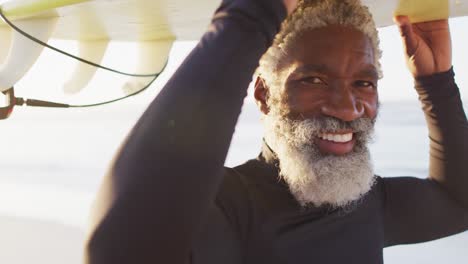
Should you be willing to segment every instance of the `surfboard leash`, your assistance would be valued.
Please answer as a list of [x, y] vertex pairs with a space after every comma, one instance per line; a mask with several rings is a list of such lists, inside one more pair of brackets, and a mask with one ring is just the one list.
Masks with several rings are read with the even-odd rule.
[[104, 66], [82, 58], [67, 52], [51, 45], [39, 39], [24, 31], [18, 27], [4, 15], [0, 7], [0, 16], [4, 22], [8, 24], [11, 28], [25, 37], [37, 43], [38, 44], [50, 49], [61, 54], [81, 62], [95, 67], [115, 73], [122, 75], [133, 77], [152, 77], [161, 73], [141, 74], [129, 73]]
[[84, 108], [100, 106], [109, 104], [123, 100], [136, 95], [148, 89], [156, 80], [167, 67], [169, 58], [167, 59], [161, 71], [157, 73], [147, 74], [141, 74], [129, 73], [101, 65], [74, 55], [51, 45], [41, 40], [22, 30], [6, 17], [0, 7], [0, 18], [14, 30], [25, 37], [34, 42], [61, 54], [78, 61], [107, 71], [121, 75], [132, 77], [152, 77], [154, 78], [139, 90], [130, 94], [121, 97], [97, 103], [78, 105], [72, 105], [68, 104], [34, 99], [26, 99], [14, 96], [14, 87], [2, 92], [7, 96], [8, 106], [4, 107], [0, 107], [0, 120], [8, 117], [11, 113], [15, 105], [21, 106], [26, 105], [26, 106], [60, 108]]

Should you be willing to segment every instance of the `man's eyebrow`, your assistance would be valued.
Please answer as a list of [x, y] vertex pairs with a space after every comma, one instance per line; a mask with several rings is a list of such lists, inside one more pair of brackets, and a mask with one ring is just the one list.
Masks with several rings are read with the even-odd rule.
[[379, 79], [379, 75], [377, 70], [374, 66], [370, 66], [360, 71], [358, 71], [357, 76], [361, 76], [370, 77], [375, 79]]
[[306, 74], [312, 72], [316, 72], [323, 73], [328, 71], [329, 70], [327, 66], [322, 64], [306, 64], [308, 65], [303, 65], [298, 67], [291, 72], [291, 74], [299, 75]]

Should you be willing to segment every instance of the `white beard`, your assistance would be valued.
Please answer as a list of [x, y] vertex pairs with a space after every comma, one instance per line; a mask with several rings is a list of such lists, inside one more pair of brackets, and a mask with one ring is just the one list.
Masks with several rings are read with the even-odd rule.
[[314, 138], [322, 131], [335, 131], [343, 128], [344, 124], [336, 119], [328, 118], [296, 121], [270, 113], [264, 119], [266, 141], [276, 154], [279, 161], [280, 175], [289, 186], [291, 193], [302, 206], [316, 206], [329, 205], [333, 207], [345, 207], [358, 200], [371, 189], [375, 180], [370, 154], [367, 145], [373, 133], [374, 121], [366, 118], [351, 122], [351, 128], [355, 131], [356, 143], [352, 152], [342, 156], [327, 155], [321, 154], [314, 142]]

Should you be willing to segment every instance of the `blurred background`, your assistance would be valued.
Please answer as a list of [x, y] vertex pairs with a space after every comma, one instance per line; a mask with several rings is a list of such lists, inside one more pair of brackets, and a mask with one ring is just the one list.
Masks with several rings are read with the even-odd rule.
[[[17, 107], [10, 119], [0, 122], [0, 263], [17, 264], [31, 263], [38, 264], [77, 264], [82, 262], [82, 252], [89, 210], [103, 176], [116, 150], [144, 110], [184, 58], [196, 43], [192, 42], [177, 42], [173, 48], [167, 69], [150, 89], [137, 96], [116, 104], [88, 109], [46, 109]], [[380, 28], [381, 41], [384, 57], [382, 61], [385, 77], [379, 84], [380, 98], [382, 105], [377, 127], [376, 139], [371, 148], [377, 174], [383, 176], [407, 176], [426, 177], [428, 165], [428, 146], [427, 131], [410, 75], [405, 68], [399, 36], [396, 27]], [[424, 244], [393, 247], [385, 250], [385, 264], [405, 264], [468, 263], [468, 232], [459, 235]], [[70, 100], [66, 97], [42, 98], [41, 90], [58, 88], [72, 72], [74, 61], [45, 49], [35, 68], [16, 86], [18, 95], [26, 94], [31, 97], [54, 100]], [[262, 134], [259, 112], [254, 103], [250, 88], [225, 166], [234, 166], [256, 156], [259, 152]], [[464, 98], [468, 97], [468, 78], [466, 74], [468, 53], [467, 18], [451, 19], [456, 79]], [[89, 90], [80, 95], [79, 100], [100, 100], [111, 99], [120, 93], [124, 78], [107, 73], [100, 73], [99, 78]], [[128, 43], [113, 43], [104, 63], [114, 65], [123, 70], [135, 68], [136, 46]], [[76, 53], [77, 44], [69, 41], [52, 41], [51, 44]], [[142, 79], [142, 84], [150, 80]]]

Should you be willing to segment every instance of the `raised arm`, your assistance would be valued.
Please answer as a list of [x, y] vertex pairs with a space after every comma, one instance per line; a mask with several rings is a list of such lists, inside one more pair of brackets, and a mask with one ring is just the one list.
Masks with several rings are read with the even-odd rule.
[[87, 263], [93, 264], [138, 263], [186, 263], [193, 237], [206, 210], [216, 194], [227, 152], [248, 86], [260, 58], [271, 42], [286, 14], [285, 4], [291, 10], [297, 1], [263, 0], [225, 0], [216, 13], [208, 31], [197, 46], [151, 104], [132, 131], [116, 158], [99, 195], [94, 221], [87, 247]]
[[449, 27], [447, 20], [414, 24], [410, 24], [406, 17], [399, 17], [397, 21], [403, 38], [408, 66], [415, 79], [416, 87], [425, 115], [429, 132], [430, 146], [430, 158], [429, 177], [425, 180], [410, 178], [390, 178], [384, 180], [385, 192], [385, 230], [386, 246], [422, 242], [454, 234], [468, 229], [468, 123], [463, 108], [458, 88], [455, 83], [452, 69], [451, 46]]

